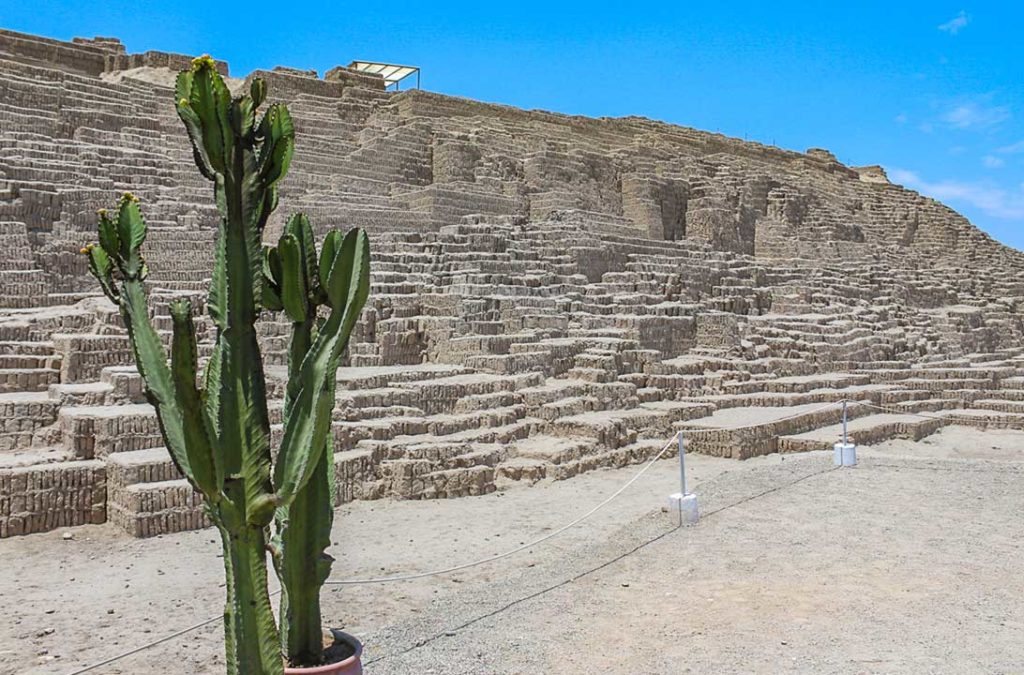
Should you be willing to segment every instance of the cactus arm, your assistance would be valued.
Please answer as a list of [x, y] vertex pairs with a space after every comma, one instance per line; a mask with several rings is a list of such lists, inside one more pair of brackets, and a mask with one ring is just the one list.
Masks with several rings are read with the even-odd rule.
[[316, 305], [310, 305], [305, 320], [293, 324], [292, 338], [290, 343], [288, 360], [289, 366], [289, 376], [286, 388], [284, 404], [284, 417], [288, 416], [294, 401], [298, 393], [299, 372], [301, 365], [313, 343], [313, 333], [316, 322]]
[[155, 408], [167, 449], [181, 473], [193, 484], [197, 485], [195, 476], [186, 447], [181, 412], [177, 405], [171, 372], [168, 366], [164, 347], [149, 319], [146, 293], [142, 280], [124, 280], [121, 290], [121, 312], [127, 328], [137, 368], [145, 384], [147, 401]]
[[319, 452], [319, 459], [310, 478], [287, 508], [279, 509], [278, 518], [280, 556], [277, 568], [282, 590], [280, 608], [282, 644], [291, 665], [309, 667], [322, 663], [323, 637], [320, 597], [321, 588], [329, 576], [333, 560], [326, 552], [331, 543], [330, 536], [333, 519], [333, 452]]
[[227, 260], [226, 242], [224, 236], [218, 236], [215, 245], [214, 268], [210, 283], [207, 301], [207, 310], [217, 329], [222, 332], [227, 326], [226, 305], [228, 295], [226, 269]]
[[272, 311], [279, 311], [283, 309], [283, 303], [281, 299], [281, 289], [276, 279], [272, 263], [270, 257], [278, 255], [274, 247], [264, 245], [263, 250], [263, 264], [262, 268], [263, 276], [263, 285], [261, 299], [263, 308]]
[[319, 459], [329, 436], [335, 399], [337, 364], [369, 293], [369, 244], [364, 230], [356, 229], [349, 232], [336, 256], [330, 275], [328, 293], [332, 310], [305, 357], [297, 374], [296, 394], [284, 422], [284, 433], [275, 469], [275, 485], [279, 504], [286, 507], [309, 478]]
[[195, 483], [210, 502], [214, 504], [219, 501], [224, 481], [223, 467], [211, 445], [211, 434], [205, 409], [197, 385], [197, 348], [190, 301], [182, 299], [173, 301], [169, 306], [173, 325], [171, 367], [176, 399], [183, 421], [183, 437]]
[[[319, 264], [313, 259], [308, 270], [310, 277], [318, 275], [319, 288], [309, 296], [328, 299], [332, 310], [311, 343], [315, 314], [310, 311], [306, 322], [293, 324], [293, 344], [309, 344], [302, 361], [294, 350], [290, 357], [285, 439], [275, 470], [279, 501], [284, 505], [278, 509], [278, 552], [275, 558], [282, 589], [280, 609], [282, 642], [290, 665], [310, 667], [322, 663], [322, 627], [320, 591], [329, 574], [333, 560], [327, 553], [333, 519], [334, 485], [333, 447], [330, 426], [335, 397], [337, 364], [369, 292], [369, 246], [364, 232], [355, 229], [342, 241], [339, 231], [331, 231], [325, 240]], [[294, 466], [304, 459], [312, 469], [307, 477], [298, 476], [293, 479], [300, 484], [292, 497], [288, 496], [289, 470], [299, 474], [302, 469]]]
[[204, 384], [201, 395], [203, 405], [211, 443], [218, 451], [218, 462], [221, 466], [221, 472], [223, 473], [224, 460], [222, 446], [219, 441], [220, 433], [218, 413], [220, 406], [219, 398], [221, 371], [221, 350], [214, 348], [203, 373]]
[[[276, 513], [277, 535], [274, 542], [274, 560], [282, 591], [279, 610], [282, 644], [289, 663], [294, 666], [305, 667], [320, 665], [323, 659], [323, 636], [320, 597], [320, 590], [329, 575], [333, 559], [327, 552], [333, 520], [334, 483], [332, 442], [329, 437], [320, 449], [313, 449], [317, 459], [310, 477], [296, 493], [290, 504], [279, 508]], [[312, 229], [304, 214], [296, 214], [288, 222], [277, 248], [267, 250], [265, 274], [274, 282], [268, 288], [280, 288], [286, 314], [292, 319], [292, 335], [289, 353], [289, 378], [286, 392], [284, 414], [288, 417], [301, 387], [301, 367], [313, 343], [318, 322], [317, 307], [327, 298], [322, 287]], [[323, 254], [330, 266], [337, 252], [334, 244], [340, 241], [340, 233], [332, 230], [325, 240]]]
[[106, 209], [99, 211], [99, 247], [95, 249], [97, 253], [102, 252], [109, 264], [110, 258], [106, 256], [106, 251], [110, 251], [112, 255], [119, 256], [121, 252], [121, 246], [118, 231], [114, 221], [109, 218]]
[[105, 295], [116, 305], [120, 306], [120, 295], [113, 277], [113, 264], [102, 246], [91, 245], [82, 249], [82, 253], [88, 255], [90, 271], [100, 284]]
[[281, 104], [274, 104], [269, 107], [262, 120], [256, 133], [264, 141], [260, 150], [258, 162], [260, 176], [268, 185], [272, 185], [281, 179], [288, 171], [294, 150], [294, 126], [287, 107]]
[[303, 273], [306, 285], [307, 296], [311, 296], [318, 285], [318, 266], [314, 235], [310, 221], [304, 213], [298, 213], [293, 215], [287, 224], [288, 230], [299, 242], [303, 260]]
[[231, 132], [229, 119], [230, 93], [209, 57], [195, 60], [192, 68], [179, 84], [181, 90], [177, 109], [181, 117], [183, 108], [191, 112], [187, 119], [182, 116], [194, 148], [200, 149], [210, 168], [215, 174], [224, 175], [229, 171], [233, 136]]
[[282, 267], [281, 300], [286, 312], [293, 322], [300, 323], [305, 322], [309, 313], [309, 303], [307, 291], [307, 279], [301, 246], [298, 239], [290, 233], [286, 233], [280, 240], [278, 248]]
[[[281, 639], [289, 665], [304, 667], [319, 665], [323, 659], [322, 628], [320, 590], [329, 575], [333, 558], [325, 553], [330, 544], [330, 534], [333, 521], [333, 453], [328, 451], [330, 443], [321, 452], [320, 459], [310, 478], [288, 506], [280, 508], [276, 512], [275, 564], [282, 591], [279, 608]], [[289, 385], [285, 401], [285, 415], [289, 414], [295, 394], [292, 385], [297, 379], [302, 362], [312, 343], [317, 306], [311, 301], [304, 321], [294, 322], [289, 355]]]
[[317, 271], [319, 284], [322, 288], [326, 289], [329, 283], [331, 269], [334, 264], [343, 240], [340, 230], [332, 230], [325, 236]]
[[265, 81], [261, 78], [258, 77], [253, 79], [250, 85], [250, 96], [253, 101], [253, 105], [258, 108], [266, 100], [267, 89]]
[[365, 268], [368, 283], [368, 245], [365, 234], [360, 228], [350, 231], [335, 248], [333, 260], [329, 263], [325, 288], [327, 303], [333, 310], [346, 311], [348, 301], [352, 300], [350, 293], [358, 282], [358, 278], [363, 270], [357, 269], [357, 265], [363, 267], [363, 259], [361, 246], [365, 247], [367, 258]]
[[[144, 283], [146, 272], [140, 249], [146, 235], [146, 225], [139, 210], [138, 199], [127, 193], [119, 200], [116, 220], [109, 218], [105, 210], [99, 213], [100, 244], [83, 249], [90, 256], [90, 269], [99, 281], [106, 295], [117, 304], [126, 328], [138, 371], [144, 382], [146, 397], [156, 410], [158, 421], [169, 453], [182, 474], [196, 486], [196, 479], [186, 447], [181, 411], [177, 404], [175, 389], [164, 346], [150, 320], [147, 294]], [[116, 267], [120, 280], [115, 280], [113, 273]]]
[[191, 107], [191, 94], [193, 82], [193, 70], [186, 70], [178, 74], [176, 81], [176, 109], [187, 130], [193, 150], [194, 161], [202, 174], [210, 180], [215, 180], [216, 174], [203, 142], [202, 123], [199, 117]]

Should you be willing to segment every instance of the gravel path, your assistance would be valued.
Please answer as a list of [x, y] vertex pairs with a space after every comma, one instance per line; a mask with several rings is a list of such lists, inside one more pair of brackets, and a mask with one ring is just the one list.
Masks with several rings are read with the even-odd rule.
[[705, 515], [697, 527], [672, 530], [662, 514], [649, 515], [607, 540], [579, 552], [568, 565], [552, 559], [530, 574], [444, 600], [429, 616], [446, 618], [391, 627], [369, 639], [377, 659], [370, 672], [384, 674], [425, 673], [837, 673], [1015, 673], [1024, 671], [1024, 590], [1022, 465], [980, 461], [908, 460], [880, 453], [867, 453], [859, 469], [834, 471], [826, 459], [804, 459], [725, 477], [700, 492]]

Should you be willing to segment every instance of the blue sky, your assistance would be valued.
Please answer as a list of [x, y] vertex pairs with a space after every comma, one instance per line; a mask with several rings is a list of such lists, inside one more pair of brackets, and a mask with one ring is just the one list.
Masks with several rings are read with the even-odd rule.
[[0, 27], [61, 38], [98, 35], [119, 36], [130, 51], [156, 50], [211, 54], [230, 63], [234, 76], [280, 64], [322, 71], [357, 58], [414, 64], [423, 68], [423, 88], [482, 100], [591, 116], [640, 115], [800, 150], [824, 146], [849, 165], [883, 164], [893, 180], [947, 202], [1000, 241], [1024, 249], [1024, 39], [1024, 3], [1000, 2], [729, 2], [581, 3], [495, 2], [455, 3], [433, 2], [235, 3], [187, 0], [82, 3], [78, 0], [0, 1]]

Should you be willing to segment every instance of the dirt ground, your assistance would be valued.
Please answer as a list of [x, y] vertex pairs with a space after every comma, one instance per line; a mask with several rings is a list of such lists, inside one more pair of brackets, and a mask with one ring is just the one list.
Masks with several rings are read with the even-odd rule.
[[[688, 465], [703, 515], [699, 525], [680, 529], [661, 506], [678, 481], [675, 461], [661, 461], [610, 506], [577, 528], [525, 553], [452, 575], [383, 585], [331, 587], [324, 597], [326, 619], [365, 640], [367, 673], [777, 673], [1024, 673], [1024, 433], [947, 429], [921, 442], [894, 441], [861, 450], [861, 465], [834, 471], [828, 453], [768, 457], [740, 462], [690, 455]], [[0, 673], [68, 673], [219, 614], [222, 599], [220, 548], [211, 531], [132, 541], [106, 525], [0, 540], [0, 595], [8, 608], [0, 619]], [[339, 509], [334, 534], [335, 578], [359, 578], [436, 569], [507, 550], [558, 527], [603, 499], [637, 471], [633, 466], [481, 497], [446, 501], [353, 503]], [[219, 673], [222, 668], [220, 625], [215, 623], [91, 672], [100, 673]]]

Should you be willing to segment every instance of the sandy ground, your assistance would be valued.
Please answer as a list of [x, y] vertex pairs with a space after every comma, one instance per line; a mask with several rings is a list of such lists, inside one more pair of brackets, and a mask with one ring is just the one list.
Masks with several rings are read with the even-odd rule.
[[[834, 471], [828, 453], [760, 458], [744, 462], [692, 456], [688, 463], [704, 517], [697, 526], [679, 529], [660, 507], [678, 479], [675, 462], [660, 462], [607, 510], [541, 547], [504, 560], [448, 576], [384, 585], [330, 588], [324, 599], [327, 620], [364, 638], [368, 673], [580, 673], [785, 672], [818, 673], [1024, 673], [1024, 433], [947, 429], [920, 443], [896, 441], [861, 450], [861, 466]], [[211, 532], [187, 533], [140, 541], [125, 538], [106, 526], [75, 529], [71, 540], [62, 531], [0, 541], [0, 594], [8, 607], [0, 621], [0, 673], [67, 673], [218, 614], [222, 600], [220, 548]], [[340, 508], [334, 533], [337, 579], [435, 569], [503, 551], [543, 534], [587, 510], [637, 472], [633, 466], [476, 498], [422, 502], [361, 502]], [[220, 626], [214, 624], [92, 672], [103, 673], [221, 673]]]

